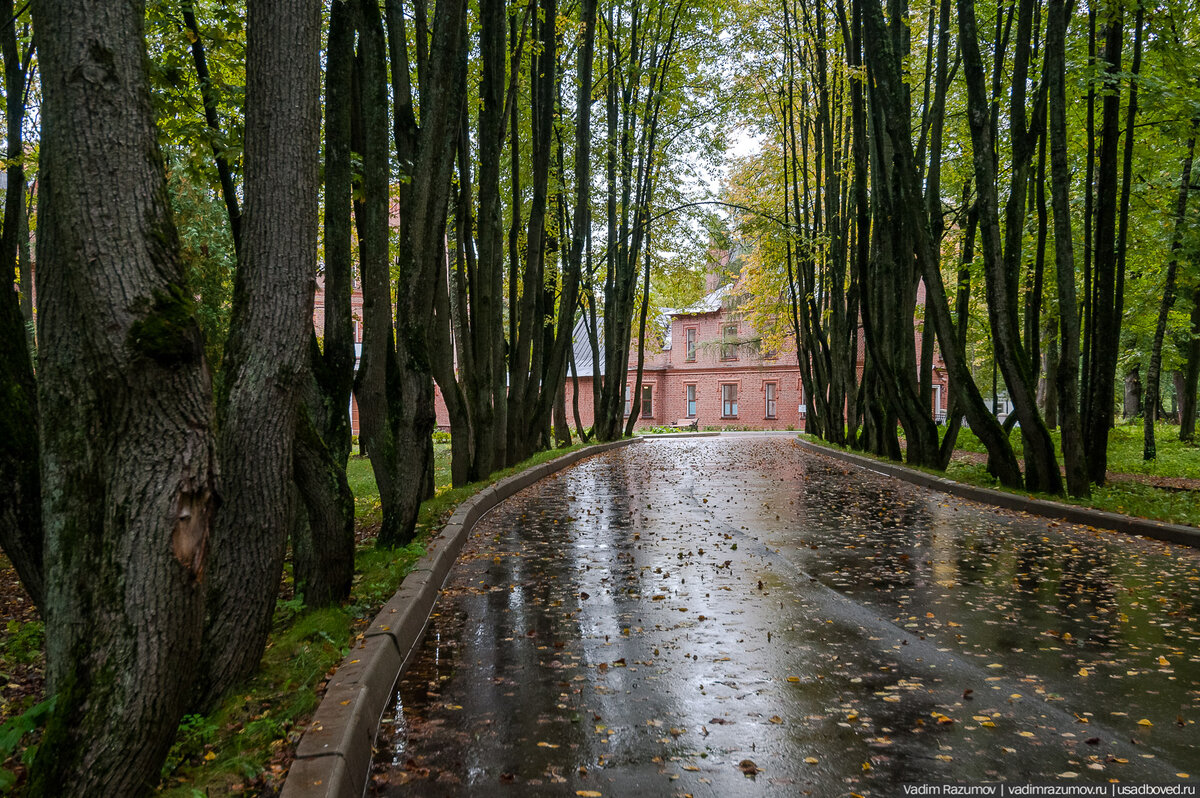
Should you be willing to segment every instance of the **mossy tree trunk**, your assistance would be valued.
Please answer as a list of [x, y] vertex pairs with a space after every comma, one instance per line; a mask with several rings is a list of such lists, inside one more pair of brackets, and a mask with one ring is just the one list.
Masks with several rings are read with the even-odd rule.
[[304, 411], [297, 418], [294, 464], [303, 507], [292, 534], [295, 588], [309, 606], [324, 606], [348, 597], [354, 569], [354, 504], [345, 471], [353, 439], [348, 411], [352, 393], [355, 355], [352, 307], [351, 188], [351, 78], [355, 28], [352, 0], [339, 0], [331, 5], [325, 72], [324, 309], [323, 349], [312, 334], [309, 346], [310, 362], [304, 390]]
[[29, 794], [37, 796], [137, 796], [151, 793], [185, 707], [200, 650], [210, 520], [216, 505], [212, 399], [200, 332], [188, 292], [170, 207], [147, 78], [143, 4], [67, 0], [36, 3], [33, 8], [42, 90], [40, 225], [38, 238], [39, 298], [39, 395], [47, 588], [44, 603], [48, 691], [56, 697], [30, 777]]
[[222, 506], [215, 522], [207, 601], [202, 673], [197, 686], [201, 705], [210, 705], [230, 686], [249, 675], [258, 665], [270, 630], [288, 536], [294, 519], [293, 462], [294, 441], [312, 330], [312, 294], [316, 263], [320, 8], [302, 0], [249, 0], [247, 23], [247, 78], [243, 236], [234, 290], [232, 318], [224, 365], [225, 394], [219, 399]]
[[[431, 25], [423, 5], [417, 7], [413, 22], [419, 86], [411, 86], [405, 13], [399, 1], [388, 0], [386, 42], [377, 4], [369, 0], [360, 4], [362, 19], [360, 47], [364, 176], [373, 197], [388, 195], [386, 72], [385, 48], [392, 61], [393, 131], [402, 178], [396, 200], [400, 233], [395, 283], [396, 307], [393, 315], [387, 254], [388, 206], [370, 202], [371, 259], [363, 254], [364, 330], [363, 358], [356, 384], [364, 444], [371, 459], [383, 505], [383, 524], [377, 539], [379, 546], [402, 546], [412, 540], [421, 501], [432, 489], [432, 433], [435, 422], [431, 327], [434, 322], [435, 285], [445, 253], [446, 222], [465, 85], [463, 53], [466, 33], [466, 0], [450, 0], [436, 4]], [[421, 110], [419, 126], [414, 108], [419, 97]]]

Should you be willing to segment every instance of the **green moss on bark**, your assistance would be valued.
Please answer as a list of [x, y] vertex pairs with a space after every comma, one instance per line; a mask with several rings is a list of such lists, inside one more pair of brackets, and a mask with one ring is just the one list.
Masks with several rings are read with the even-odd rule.
[[127, 345], [130, 350], [163, 366], [172, 366], [193, 363], [200, 357], [202, 350], [199, 333], [194, 314], [193, 302], [181, 286], [173, 285], [167, 290], [156, 290], [149, 308], [131, 325], [127, 338]]

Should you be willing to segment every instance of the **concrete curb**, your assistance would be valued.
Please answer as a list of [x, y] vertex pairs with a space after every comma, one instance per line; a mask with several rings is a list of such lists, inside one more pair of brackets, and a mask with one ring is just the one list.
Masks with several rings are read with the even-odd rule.
[[436, 599], [472, 527], [486, 512], [522, 489], [585, 458], [642, 440], [636, 437], [583, 448], [501, 480], [461, 503], [443, 528], [430, 539], [425, 553], [390, 600], [385, 604], [332, 677], [323, 700], [304, 731], [280, 798], [360, 798], [366, 792], [379, 720], [389, 704], [397, 678], [419, 645]]
[[1033, 515], [1132, 534], [1192, 547], [1200, 547], [1200, 528], [1161, 522], [978, 487], [935, 476], [900, 465], [814, 444], [799, 438], [797, 443], [806, 451], [823, 455], [924, 487], [967, 499], [1008, 509], [1023, 511]]

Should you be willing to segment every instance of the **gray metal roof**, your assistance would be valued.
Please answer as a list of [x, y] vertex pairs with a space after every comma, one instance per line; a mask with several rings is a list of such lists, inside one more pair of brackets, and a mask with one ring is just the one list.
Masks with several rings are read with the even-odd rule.
[[732, 289], [732, 284], [727, 284], [708, 294], [688, 307], [671, 311], [671, 315], [697, 315], [718, 312], [722, 307], [725, 299]]

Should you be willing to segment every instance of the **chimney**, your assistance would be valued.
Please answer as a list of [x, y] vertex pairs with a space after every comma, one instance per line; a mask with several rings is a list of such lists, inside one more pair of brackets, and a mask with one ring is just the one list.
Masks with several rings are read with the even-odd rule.
[[718, 289], [723, 283], [725, 277], [724, 273], [730, 258], [730, 251], [724, 250], [710, 249], [705, 274], [705, 294], [710, 294]]

